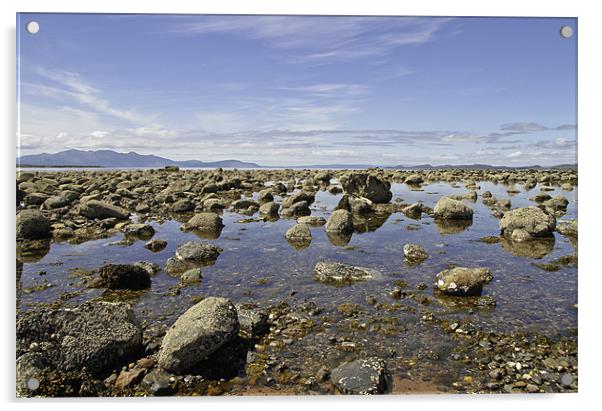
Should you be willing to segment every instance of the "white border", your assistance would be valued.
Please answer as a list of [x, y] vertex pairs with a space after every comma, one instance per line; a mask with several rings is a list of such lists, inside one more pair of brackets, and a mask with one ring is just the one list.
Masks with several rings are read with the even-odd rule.
[[[595, 8], [596, 2], [575, 0], [530, 2], [523, 0], [488, 1], [460, 0], [419, 1], [349, 0], [187, 0], [108, 0], [93, 2], [69, 0], [20, 0], [3, 0], [0, 4], [3, 36], [2, 49], [2, 105], [3, 144], [2, 191], [5, 195], [0, 203], [2, 209], [1, 244], [5, 298], [3, 302], [2, 328], [4, 332], [1, 341], [5, 362], [2, 383], [2, 397], [9, 407], [81, 408], [104, 409], [109, 402], [96, 400], [27, 402], [16, 403], [14, 399], [14, 256], [14, 193], [16, 112], [15, 105], [15, 12], [84, 12], [271, 14], [417, 15], [579, 17], [579, 33], [579, 213], [581, 236], [579, 279], [579, 393], [574, 395], [488, 396], [449, 396], [429, 397], [411, 396], [380, 398], [280, 398], [260, 399], [256, 398], [204, 399], [177, 399], [177, 407], [216, 407], [255, 409], [270, 407], [300, 409], [311, 406], [352, 409], [377, 406], [392, 407], [463, 409], [472, 405], [490, 410], [521, 406], [560, 409], [588, 407], [596, 403], [596, 396], [602, 370], [597, 347], [600, 343], [600, 308], [596, 303], [600, 298], [602, 276], [597, 263], [600, 226], [599, 177], [601, 127], [600, 78], [602, 71], [600, 54], [602, 35], [602, 14]], [[152, 409], [163, 408], [171, 400], [147, 400], [141, 406]], [[136, 407], [141, 404], [127, 400], [111, 401], [110, 406]]]

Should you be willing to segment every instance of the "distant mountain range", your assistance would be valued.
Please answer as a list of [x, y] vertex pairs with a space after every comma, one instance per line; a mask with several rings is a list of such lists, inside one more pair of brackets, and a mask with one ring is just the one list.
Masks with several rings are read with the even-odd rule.
[[[28, 155], [17, 158], [17, 166], [49, 167], [137, 167], [153, 167], [176, 166], [190, 168], [215, 168], [219, 167], [234, 168], [262, 168], [259, 164], [234, 160], [225, 160], [210, 162], [206, 162], [195, 160], [177, 161], [153, 155], [143, 155], [133, 152], [121, 153], [110, 150], [87, 151], [71, 149], [52, 154], [45, 153], [34, 155]], [[411, 170], [428, 170], [460, 168], [467, 169], [577, 169], [577, 164], [564, 164], [547, 167], [543, 167], [538, 165], [513, 167], [509, 166], [496, 166], [484, 164], [452, 165], [436, 165], [424, 164], [422, 165], [406, 166], [402, 165], [392, 166], [379, 166], [388, 169]], [[290, 168], [299, 169], [303, 168], [324, 169], [363, 169], [380, 167], [376, 165], [354, 164], [326, 164], [322, 165], [282, 166], [273, 166], [269, 168]]]
[[25, 166], [50, 166], [63, 167], [67, 166], [86, 167], [155, 167], [174, 166], [194, 168], [202, 168], [206, 167], [211, 168], [223, 167], [232, 168], [259, 168], [260, 166], [254, 163], [244, 162], [236, 160], [226, 160], [210, 162], [196, 161], [198, 160], [177, 161], [153, 155], [143, 155], [133, 152], [125, 153], [121, 153], [110, 150], [85, 151], [72, 149], [52, 154], [45, 153], [34, 155], [28, 155], [17, 158], [17, 165]]

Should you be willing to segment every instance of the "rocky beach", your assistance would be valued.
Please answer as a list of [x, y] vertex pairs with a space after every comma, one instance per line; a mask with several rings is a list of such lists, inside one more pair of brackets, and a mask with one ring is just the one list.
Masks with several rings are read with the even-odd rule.
[[17, 396], [285, 395], [455, 393], [533, 393], [578, 391], [577, 275], [578, 255], [577, 169], [435, 169], [431, 170], [187, 169], [169, 166], [151, 169], [32, 171], [22, 169], [17, 171], [16, 356]]

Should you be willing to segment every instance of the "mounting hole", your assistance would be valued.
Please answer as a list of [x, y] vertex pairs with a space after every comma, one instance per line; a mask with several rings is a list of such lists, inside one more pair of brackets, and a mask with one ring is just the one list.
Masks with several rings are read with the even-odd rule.
[[573, 30], [571, 26], [565, 25], [567, 26], [562, 26], [560, 29], [560, 35], [564, 38], [568, 38], [572, 37], [573, 33]]
[[36, 391], [39, 388], [40, 384], [39, 380], [36, 378], [32, 377], [27, 380], [27, 388], [32, 391]]
[[31, 34], [37, 34], [40, 28], [39, 24], [35, 21], [31, 21], [26, 24], [26, 28], [27, 32]]

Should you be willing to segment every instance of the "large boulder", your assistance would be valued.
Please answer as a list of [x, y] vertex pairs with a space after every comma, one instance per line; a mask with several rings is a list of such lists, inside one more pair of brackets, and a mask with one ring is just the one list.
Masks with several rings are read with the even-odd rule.
[[352, 215], [349, 211], [341, 209], [334, 211], [328, 220], [325, 227], [326, 232], [337, 233], [349, 233], [353, 232], [353, 220]]
[[289, 196], [285, 198], [282, 202], [282, 208], [288, 208], [293, 206], [293, 204], [303, 201], [306, 202], [307, 206], [311, 205], [315, 200], [315, 195], [312, 193], [304, 191], [300, 191]]
[[371, 279], [379, 275], [379, 273], [375, 270], [368, 268], [353, 266], [341, 263], [330, 261], [319, 261], [316, 265], [314, 269], [315, 278], [319, 281], [329, 283], [346, 283]]
[[334, 386], [343, 394], [367, 395], [374, 394], [381, 394], [390, 390], [391, 381], [384, 362], [377, 358], [370, 358], [357, 360], [340, 365], [331, 371], [330, 378]]
[[341, 176], [340, 181], [345, 193], [365, 198], [376, 203], [388, 203], [392, 197], [391, 186], [390, 182], [386, 181], [380, 176], [376, 174], [364, 173], [352, 173]]
[[40, 352], [45, 362], [54, 368], [65, 371], [80, 370], [84, 367], [91, 372], [100, 372], [122, 364], [122, 362], [142, 349], [142, 329], [129, 305], [123, 303], [87, 302], [74, 309], [46, 309], [23, 313], [17, 319], [16, 331], [18, 356], [32, 351], [32, 347], [44, 347]]
[[485, 268], [474, 268], [457, 267], [444, 270], [437, 274], [435, 278], [435, 288], [439, 291], [449, 295], [472, 296], [480, 295], [482, 291], [483, 286], [491, 281], [493, 277], [490, 270]]
[[50, 222], [39, 210], [26, 209], [19, 212], [16, 217], [16, 237], [20, 239], [43, 239], [51, 237], [51, 226]]
[[274, 202], [269, 202], [262, 204], [259, 209], [260, 214], [268, 216], [278, 216], [280, 205]]
[[166, 370], [177, 374], [181, 374], [192, 368], [221, 347], [235, 338], [239, 331], [239, 324], [236, 309], [229, 299], [218, 297], [208, 297], [197, 304], [180, 316], [167, 332], [162, 342], [158, 358], [159, 365]]
[[130, 212], [122, 208], [102, 201], [94, 200], [89, 200], [80, 205], [79, 210], [80, 214], [90, 219], [98, 219], [115, 218], [119, 220], [128, 220]]
[[546, 213], [538, 207], [522, 207], [506, 212], [500, 221], [499, 225], [502, 235], [514, 241], [524, 241], [539, 237], [544, 237], [552, 235], [556, 225], [556, 220], [554, 216]]
[[473, 213], [472, 208], [466, 205], [461, 201], [457, 200], [447, 197], [442, 197], [437, 203], [434, 208], [434, 217], [438, 219], [454, 219], [461, 220], [472, 219]]

